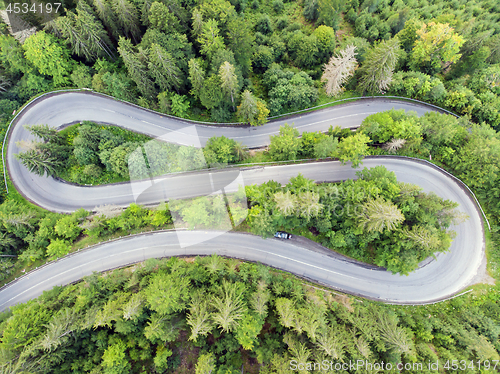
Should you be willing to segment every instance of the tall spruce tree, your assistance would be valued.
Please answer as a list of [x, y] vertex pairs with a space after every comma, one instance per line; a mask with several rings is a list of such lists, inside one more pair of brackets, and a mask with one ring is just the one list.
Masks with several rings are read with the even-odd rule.
[[148, 51], [148, 62], [149, 74], [155, 81], [162, 91], [168, 91], [173, 87], [178, 93], [182, 80], [182, 73], [171, 54], [164, 49], [160, 45], [153, 43]]
[[201, 88], [203, 87], [203, 83], [205, 79], [205, 72], [200, 61], [197, 59], [192, 59], [188, 62], [189, 72], [189, 80], [191, 83], [192, 88], [191, 93], [194, 96], [199, 98]]
[[145, 98], [150, 99], [155, 98], [156, 96], [154, 85], [148, 75], [148, 71], [146, 57], [143, 51], [135, 52], [135, 51], [130, 40], [123, 37], [120, 37], [118, 45], [118, 51], [128, 71], [129, 76], [136, 84], [140, 92]]
[[121, 34], [120, 33], [119, 27], [116, 21], [116, 16], [115, 18], [113, 8], [110, 0], [93, 0], [93, 4], [96, 10], [97, 14], [103, 23], [112, 34], [115, 39], [118, 39]]
[[241, 98], [241, 102], [237, 109], [237, 116], [240, 121], [251, 124], [255, 123], [258, 113], [257, 100], [250, 90], [247, 89], [242, 93]]
[[120, 30], [123, 30], [125, 36], [133, 39], [137, 44], [140, 34], [139, 24], [140, 24], [138, 12], [136, 7], [131, 1], [127, 0], [111, 0], [112, 9], [113, 9], [116, 22]]
[[393, 73], [400, 55], [401, 53], [399, 38], [392, 38], [392, 39], [380, 42], [378, 45], [366, 53], [365, 60], [361, 69], [362, 73], [362, 77], [359, 86], [360, 90], [364, 92], [366, 91], [372, 93], [384, 93], [388, 88], [392, 80]]

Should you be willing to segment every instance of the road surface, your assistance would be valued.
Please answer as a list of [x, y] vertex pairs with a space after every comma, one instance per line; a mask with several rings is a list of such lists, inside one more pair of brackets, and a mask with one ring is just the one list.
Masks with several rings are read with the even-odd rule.
[[[96, 271], [102, 271], [155, 257], [206, 254], [214, 253], [263, 263], [298, 275], [342, 291], [387, 302], [406, 304], [427, 303], [449, 297], [471, 284], [484, 262], [484, 239], [481, 218], [473, 201], [456, 181], [428, 164], [408, 159], [387, 157], [365, 159], [363, 167], [382, 165], [395, 172], [399, 181], [418, 184], [427, 192], [434, 192], [441, 197], [459, 202], [459, 209], [469, 215], [469, 219], [453, 229], [458, 233], [448, 253], [438, 255], [438, 259], [420, 268], [408, 276], [395, 275], [382, 270], [373, 270], [356, 263], [331, 257], [299, 247], [292, 242], [273, 239], [264, 240], [254, 236], [235, 233], [220, 233], [215, 238], [213, 232], [191, 231], [189, 237], [201, 243], [180, 247], [176, 232], [144, 234], [100, 245], [72, 255], [35, 271], [0, 290], [0, 310], [35, 297], [57, 285], [63, 285]], [[40, 206], [55, 211], [70, 212], [81, 207], [88, 209], [105, 204], [127, 205], [135, 201], [145, 204], [151, 204], [167, 198], [182, 198], [207, 194], [207, 177], [213, 190], [230, 182], [240, 171], [224, 170], [213, 173], [189, 173], [156, 179], [140, 189], [141, 193], [129, 183], [96, 187], [78, 187], [49, 178], [33, 176], [12, 155], [18, 152], [15, 142], [29, 137], [22, 124], [47, 123], [57, 127], [80, 120], [91, 120], [119, 125], [159, 137], [167, 131], [181, 131], [187, 124], [166, 118], [105, 98], [78, 93], [53, 96], [30, 107], [13, 127], [8, 148], [8, 164], [11, 178], [21, 193]], [[354, 128], [370, 113], [394, 108], [414, 109], [419, 115], [430, 109], [404, 103], [377, 100], [341, 106], [307, 114], [289, 121], [308, 131], [326, 130], [331, 124]], [[284, 183], [299, 173], [317, 181], [337, 181], [355, 177], [355, 169], [337, 162], [318, 162], [314, 163], [258, 168], [242, 170], [241, 175], [245, 185], [273, 180]], [[212, 135], [222, 135], [235, 138], [250, 146], [267, 144], [269, 135], [277, 132], [280, 124], [272, 123], [258, 128], [218, 128], [199, 126], [197, 130], [203, 142]], [[155, 125], [142, 124], [149, 121]]]

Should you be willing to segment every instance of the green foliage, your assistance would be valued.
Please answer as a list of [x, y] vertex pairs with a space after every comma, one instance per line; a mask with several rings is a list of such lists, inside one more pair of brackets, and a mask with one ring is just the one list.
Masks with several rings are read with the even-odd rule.
[[209, 353], [205, 354], [201, 354], [198, 359], [196, 366], [195, 373], [198, 374], [208, 374], [212, 373], [215, 368], [215, 359], [213, 354], [212, 353]]
[[205, 106], [208, 110], [219, 106], [223, 99], [223, 92], [221, 89], [221, 85], [222, 83], [219, 76], [214, 74], [206, 79], [201, 87], [199, 95], [200, 100], [203, 106]]
[[318, 23], [331, 27], [335, 30], [338, 30], [340, 21], [340, 13], [343, 9], [342, 8], [343, 2], [338, 0], [318, 0]]
[[255, 30], [263, 34], [269, 34], [273, 32], [273, 29], [269, 15], [264, 14], [260, 16], [260, 17], [257, 21], [255, 28]]
[[151, 278], [148, 286], [145, 290], [146, 299], [151, 309], [163, 315], [166, 315], [181, 311], [185, 309], [189, 300], [189, 291], [190, 283], [188, 278], [181, 276], [181, 274], [173, 272], [174, 273], [166, 274], [160, 273]]
[[171, 102], [171, 110], [173, 114], [179, 117], [184, 117], [187, 115], [190, 105], [188, 101], [187, 100], [186, 96], [174, 94], [172, 94], [171, 98], [170, 96]]
[[129, 158], [139, 145], [136, 143], [128, 142], [120, 145], [114, 149], [112, 151], [109, 157], [109, 163], [111, 171], [119, 175], [123, 178], [127, 178], [129, 175]]
[[305, 158], [309, 158], [314, 157], [314, 150], [316, 145], [327, 138], [327, 136], [320, 132], [303, 132], [301, 135], [301, 145], [300, 154]]
[[308, 36], [300, 31], [296, 31], [293, 35], [288, 42], [288, 49], [292, 58], [294, 59], [295, 64], [303, 68], [309, 68], [316, 64], [316, 59], [319, 53], [318, 43], [317, 38], [315, 34]]
[[48, 176], [55, 176], [57, 173], [57, 169], [61, 167], [62, 163], [48, 153], [40, 150], [29, 150], [29, 151], [15, 155], [21, 162], [29, 171], [42, 176], [46, 174]]
[[388, 93], [399, 96], [404, 96], [440, 105], [443, 105], [447, 95], [447, 91], [443, 83], [440, 79], [418, 72], [398, 72], [394, 74]]
[[313, 156], [316, 158], [323, 158], [330, 157], [335, 151], [338, 145], [338, 138], [334, 138], [329, 136], [318, 141], [314, 146]]
[[315, 21], [318, 17], [318, 1], [316, 0], [307, 0], [304, 5], [304, 9], [303, 14], [306, 19], [310, 21]]
[[276, 115], [282, 113], [287, 110], [297, 110], [306, 108], [312, 106], [318, 96], [318, 92], [314, 85], [311, 77], [304, 72], [296, 73], [286, 70], [282, 70], [279, 65], [273, 64], [264, 75], [264, 84], [269, 88], [269, 109], [271, 115]]
[[66, 48], [62, 46], [54, 36], [47, 34], [43, 31], [39, 31], [27, 39], [23, 45], [24, 53], [27, 60], [36, 67], [40, 74], [44, 74], [52, 77], [55, 85], [60, 85], [61, 86], [69, 82], [68, 76], [72, 69], [72, 63], [69, 57], [69, 53]]
[[274, 49], [271, 47], [263, 45], [259, 45], [256, 49], [254, 54], [252, 60], [254, 67], [262, 71], [266, 70], [273, 64], [275, 60], [274, 53]]
[[[186, 118], [209, 115], [216, 122], [235, 121], [232, 114], [240, 103], [238, 92], [243, 88], [253, 92], [261, 108], [260, 123], [264, 122], [264, 108], [269, 108], [271, 116], [317, 105], [317, 88], [321, 67], [333, 55], [342, 14], [352, 28], [342, 30], [339, 47], [356, 46], [356, 58], [362, 66], [345, 88], [371, 93], [386, 91], [446, 106], [460, 113], [468, 113], [479, 123], [486, 121], [496, 128], [500, 123], [497, 95], [484, 94], [480, 96], [469, 79], [478, 71], [500, 62], [500, 29], [494, 19], [498, 11], [485, 0], [464, 8], [451, 0], [429, 5], [423, 0], [416, 0], [412, 3], [377, 1], [343, 3], [337, 0], [312, 0], [292, 6], [279, 0], [269, 3], [215, 0], [194, 4], [171, 2], [115, 0], [93, 0], [72, 5], [45, 31], [32, 36], [24, 47], [10, 36], [0, 35], [0, 91], [8, 90], [8, 99], [23, 102], [35, 95], [65, 85], [88, 88], [165, 113], [171, 113], [170, 99], [164, 95], [157, 101], [159, 93], [174, 91], [191, 104], [188, 109], [176, 112]], [[234, 68], [238, 89], [224, 87], [224, 97], [220, 98], [220, 83], [211, 78], [226, 60]], [[284, 74], [279, 74], [277, 80], [267, 81], [269, 75], [277, 75], [273, 63], [281, 63]], [[402, 51], [387, 47], [397, 39], [399, 39]], [[468, 94], [455, 87], [466, 86], [474, 92], [474, 97]], [[303, 14], [308, 24], [298, 23], [298, 14]], [[189, 66], [189, 61], [197, 55], [197, 67]], [[35, 47], [43, 48], [43, 54], [35, 53]], [[78, 61], [71, 59], [69, 51], [78, 57]], [[294, 77], [287, 73], [288, 68], [293, 69]], [[395, 83], [390, 84], [393, 71]], [[446, 101], [448, 95], [457, 97]], [[297, 67], [308, 71], [298, 72]], [[448, 80], [458, 80], [448, 85]]]
[[317, 43], [319, 51], [318, 52], [318, 57], [323, 61], [327, 61], [332, 55], [336, 45], [336, 39], [334, 30], [330, 26], [321, 25], [313, 32], [316, 37]]
[[163, 346], [158, 346], [154, 360], [154, 362], [156, 370], [161, 371], [159, 372], [164, 371], [168, 369], [168, 360], [172, 355], [173, 352]]
[[299, 133], [297, 129], [287, 124], [283, 125], [285, 126], [280, 126], [280, 130], [279, 135], [274, 135], [270, 136], [271, 142], [269, 146], [269, 153], [273, 159], [280, 161], [281, 160], [292, 160], [296, 159], [300, 151], [301, 141], [298, 137]]
[[[382, 166], [357, 172], [359, 179], [355, 181], [350, 180], [337, 184], [324, 184], [318, 185], [300, 175], [292, 179], [284, 188], [272, 182], [258, 186], [249, 186], [246, 190], [251, 208], [248, 215], [248, 223], [253, 233], [266, 237], [271, 235], [278, 229], [283, 229], [304, 235], [311, 231], [316, 233], [314, 240], [334, 250], [363, 261], [374, 263], [396, 273], [407, 274], [417, 268], [419, 262], [437, 252], [443, 252], [448, 250], [453, 233], [448, 230], [449, 226], [463, 218], [455, 209], [457, 204], [439, 198], [433, 194], [425, 195], [418, 186], [398, 183], [395, 174]], [[294, 317], [290, 315], [288, 320], [293, 321]]]
[[257, 125], [257, 119], [258, 113], [257, 100], [255, 96], [249, 90], [245, 90], [241, 96], [241, 104], [237, 108], [237, 115], [238, 119], [242, 122], [249, 123], [252, 125]]
[[68, 242], [64, 240], [58, 239], [53, 239], [47, 247], [47, 256], [52, 260], [63, 257], [67, 254], [68, 254], [71, 248], [68, 244]]
[[[148, 55], [148, 67], [150, 76], [153, 78], [162, 91], [170, 90], [172, 87], [178, 90], [182, 84], [183, 80], [183, 74], [172, 55], [161, 46], [157, 44], [153, 43], [150, 47]], [[160, 4], [156, 2], [152, 4]]]
[[245, 78], [250, 69], [252, 52], [253, 52], [254, 34], [251, 32], [249, 23], [242, 17], [238, 16], [239, 17], [234, 17], [229, 20], [227, 26], [227, 36], [226, 38], [229, 48], [233, 51], [235, 59], [241, 68]]
[[360, 129], [370, 137], [372, 141], [379, 143], [385, 143], [393, 139], [403, 139], [410, 143], [417, 145], [421, 142], [422, 129], [418, 123], [418, 118], [415, 113], [411, 112], [407, 114], [404, 110], [393, 110], [379, 113], [368, 116], [363, 122]]
[[[241, 365], [251, 363], [245, 356], [255, 357], [262, 365], [261, 372], [272, 373], [289, 366], [292, 358], [306, 360], [316, 357], [348, 361], [363, 358], [397, 364], [459, 357], [465, 360], [481, 359], [498, 360], [496, 346], [498, 339], [498, 300], [477, 292], [435, 305], [409, 307], [384, 305], [365, 300], [361, 303], [348, 296], [332, 296], [331, 292], [311, 287], [295, 277], [270, 270], [264, 266], [211, 256], [187, 261], [170, 259], [146, 261], [131, 268], [87, 277], [79, 284], [56, 288], [39, 297], [38, 301], [17, 305], [11, 312], [0, 316], [0, 347], [3, 353], [0, 364], [28, 367], [35, 361], [38, 369], [66, 373], [99, 371], [113, 373], [126, 373], [140, 371], [147, 365], [157, 371], [168, 371], [190, 367], [197, 374], [209, 374], [216, 370], [233, 373], [241, 371]], [[189, 310], [164, 314], [157, 312], [144, 302], [144, 295], [151, 293], [175, 306], [168, 297], [178, 291], [177, 283], [191, 284], [186, 293], [190, 299]], [[196, 343], [185, 339], [196, 330], [200, 333]], [[267, 305], [270, 313], [255, 315], [260, 306]], [[297, 180], [295, 185], [307, 182]], [[214, 328], [212, 318], [218, 326]]]
[[148, 20], [150, 25], [155, 28], [161, 31], [166, 31], [166, 32], [180, 28], [179, 27], [179, 21], [172, 12], [171, 13], [166, 5], [160, 2], [155, 1], [151, 3], [149, 10], [149, 15]]
[[387, 41], [383, 41], [370, 50], [366, 53], [365, 60], [361, 68], [362, 72], [362, 77], [359, 86], [359, 90], [363, 92], [367, 91], [371, 93], [382, 93], [387, 90], [392, 80], [393, 73], [399, 58], [401, 57], [400, 42], [396, 37]]
[[223, 196], [221, 195], [212, 195], [197, 198], [191, 201], [175, 201], [170, 204], [170, 211], [175, 214], [178, 223], [186, 223], [190, 230], [191, 229], [202, 227], [222, 230], [231, 228], [231, 223], [229, 219], [228, 213]]
[[78, 226], [79, 222], [78, 218], [72, 215], [64, 217], [57, 221], [56, 225], [54, 226], [54, 230], [56, 234], [68, 240], [73, 241], [78, 237], [82, 230], [82, 228]]
[[[154, 85], [148, 74], [147, 55], [141, 48], [137, 53], [130, 40], [122, 37], [119, 38], [118, 51], [123, 61], [129, 76], [135, 83], [139, 91], [144, 97], [148, 99], [156, 96]], [[115, 0], [118, 2], [127, 2], [127, 0]]]
[[229, 139], [223, 136], [219, 137], [213, 137], [208, 140], [203, 150], [207, 164], [212, 165], [226, 164], [233, 163], [239, 161], [245, 157], [244, 148], [233, 139]]
[[223, 38], [220, 36], [220, 32], [217, 21], [213, 19], [210, 19], [203, 23], [203, 24], [200, 36], [198, 38], [198, 42], [201, 46], [200, 51], [210, 60], [217, 51], [221, 50], [225, 47]]
[[86, 66], [82, 64], [78, 65], [78, 67], [77, 65], [71, 74], [71, 79], [75, 85], [79, 88], [88, 88], [92, 87], [92, 77], [90, 73], [90, 69]]
[[368, 142], [369, 143], [371, 139], [360, 131], [353, 136], [345, 138], [340, 141], [336, 150], [333, 154], [335, 158], [336, 157], [343, 163], [351, 162], [351, 166], [354, 168], [360, 164], [363, 157], [369, 154]]
[[430, 73], [440, 72], [451, 64], [457, 61], [460, 57], [459, 51], [465, 40], [454, 31], [453, 27], [448, 24], [431, 22], [427, 24], [423, 24], [421, 29], [416, 31], [417, 37], [415, 41], [411, 56], [410, 62], [412, 69], [422, 69], [426, 72], [432, 72]]
[[100, 139], [100, 129], [90, 124], [85, 124], [79, 128], [79, 132], [77, 136], [73, 139], [73, 144], [74, 148], [73, 152], [75, 157], [77, 161], [80, 165], [85, 165], [96, 164], [98, 161], [96, 152], [98, 148]]
[[102, 24], [96, 16], [93, 9], [85, 2], [78, 2], [76, 9], [76, 13], [69, 11], [66, 16], [60, 17], [54, 20], [56, 32], [63, 37], [71, 46], [72, 52], [77, 55], [84, 58], [88, 61], [94, 61], [96, 58], [106, 56], [113, 58], [111, 43], [105, 30]]
[[102, 357], [102, 364], [104, 367], [104, 373], [115, 374], [125, 374], [130, 372], [131, 366], [126, 357], [126, 345], [122, 340], [118, 340], [118, 342], [112, 345], [108, 346], [104, 353]]
[[[346, 87], [354, 90], [359, 80], [365, 85], [366, 70], [381, 66], [370, 51], [370, 45], [397, 35], [404, 53], [398, 60], [387, 92], [434, 103], [469, 116], [480, 125], [431, 112], [418, 119], [413, 116], [380, 115], [362, 132], [377, 142], [391, 142], [396, 136], [408, 141], [398, 152], [439, 162], [471, 186], [480, 198], [492, 222], [499, 221], [498, 134], [490, 128], [500, 126], [497, 65], [500, 60], [498, 6], [492, 1], [446, 1], [429, 4], [426, 0], [405, 1], [307, 1], [303, 4], [278, 2], [204, 1], [199, 4], [171, 1], [159, 3], [97, 0], [68, 7], [53, 27], [54, 36], [39, 31], [22, 45], [10, 36], [0, 35], [0, 114], [2, 122], [30, 97], [71, 82], [77, 87], [88, 87], [124, 100], [154, 107], [157, 98], [160, 111], [188, 116], [191, 108], [200, 111], [198, 99], [206, 82], [202, 105], [213, 110], [214, 118], [231, 120], [229, 109], [230, 90], [222, 92], [221, 81], [209, 80], [225, 61], [234, 66], [239, 85], [254, 93], [244, 102], [244, 92], [238, 117], [252, 124], [264, 123], [266, 102], [273, 115], [311, 106], [316, 103], [318, 82], [320, 68], [332, 46], [331, 30], [338, 30], [341, 12], [353, 28], [344, 29], [341, 48], [355, 44], [359, 63], [367, 62]], [[55, 289], [36, 302], [13, 308], [12, 315], [0, 317], [0, 368], [6, 361], [28, 372], [113, 372], [174, 371], [178, 362], [187, 359], [197, 373], [241, 371], [243, 355], [258, 359], [263, 373], [281, 372], [294, 356], [320, 360], [326, 355], [345, 362], [363, 357], [386, 362], [423, 362], [450, 359], [498, 359], [498, 298], [494, 289], [433, 306], [411, 307], [384, 307], [367, 302], [357, 303], [309, 294], [309, 290], [295, 287], [293, 279], [277, 273], [263, 279], [254, 264], [240, 264], [235, 272], [225, 260], [218, 260], [219, 268], [209, 278], [207, 267], [196, 259], [182, 275], [203, 292], [203, 298], [191, 299], [181, 314], [161, 316], [145, 304], [133, 321], [124, 317], [130, 300], [144, 292], [159, 267], [167, 274], [173, 274], [163, 262], [138, 266], [126, 277], [118, 272], [87, 278], [79, 285]], [[315, 239], [352, 257], [405, 273], [412, 271], [421, 259], [446, 249], [452, 239], [445, 226], [460, 217], [450, 213], [454, 204], [420, 192], [415, 186], [399, 185], [393, 176], [379, 169], [361, 172], [359, 181], [317, 187], [299, 177], [283, 190], [269, 182], [260, 194], [257, 187], [247, 186], [252, 205], [247, 223], [253, 232], [267, 237], [280, 228], [318, 233]], [[108, 235], [150, 225], [161, 227], [172, 221], [167, 209], [149, 211], [133, 206], [114, 217], [97, 217], [83, 221], [34, 211], [8, 202], [0, 208], [3, 249], [28, 261], [67, 254], [80, 224], [91, 235]], [[96, 142], [71, 132], [60, 141], [44, 136], [33, 150], [24, 155], [24, 164], [40, 174], [61, 175], [62, 166], [69, 164], [81, 183], [110, 183], [118, 171], [127, 180], [125, 158], [145, 140], [100, 132]], [[222, 280], [245, 283], [247, 308], [230, 334], [212, 326], [212, 297], [223, 300]], [[363, 145], [350, 132], [332, 129], [327, 137], [306, 134], [300, 142], [304, 154], [322, 157], [343, 152], [354, 157]], [[199, 151], [149, 145], [156, 161], [148, 166], [157, 173], [172, 170], [160, 162], [166, 157], [185, 159], [171, 169], [203, 165]], [[177, 327], [186, 312], [193, 323], [181, 328], [197, 337], [201, 357], [180, 356], [186, 348]], [[252, 296], [267, 288], [270, 295], [269, 317], [254, 317]], [[105, 308], [112, 318], [108, 324], [92, 329], [95, 310]], [[433, 32], [432, 23], [449, 26], [455, 39], [446, 31], [444, 44]], [[186, 106], [174, 110], [170, 90], [175, 90]], [[377, 220], [376, 212], [393, 211], [395, 221]], [[114, 65], [96, 57], [112, 56], [117, 47], [120, 57]], [[219, 58], [225, 45], [233, 52], [235, 61]], [[217, 150], [222, 161], [231, 157], [223, 143]], [[0, 275], [9, 272], [13, 263], [1, 260]], [[193, 69], [189, 61], [195, 54], [204, 56]], [[315, 24], [296, 23], [299, 14]], [[77, 164], [74, 147], [79, 148], [82, 165]], [[188, 97], [186, 76], [190, 77], [192, 97]], [[198, 204], [210, 213], [213, 202]], [[64, 44], [79, 58], [75, 63]], [[398, 225], [398, 209], [406, 218]], [[318, 312], [307, 311], [306, 304], [314, 305]], [[159, 342], [166, 335], [178, 341]], [[64, 313], [65, 307], [74, 308], [75, 313]], [[191, 32], [194, 49], [186, 38]], [[122, 146], [112, 161], [110, 155]], [[311, 70], [298, 73], [297, 67]], [[428, 28], [419, 34], [424, 22]]]
[[24, 51], [20, 43], [10, 35], [5, 35], [1, 34], [0, 37], [0, 62], [2, 66], [6, 71], [9, 75], [15, 75], [29, 70], [29, 62], [23, 58]]

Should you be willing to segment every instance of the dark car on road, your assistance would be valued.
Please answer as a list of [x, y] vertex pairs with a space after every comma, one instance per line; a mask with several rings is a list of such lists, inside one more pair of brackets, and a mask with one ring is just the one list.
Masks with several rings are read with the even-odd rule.
[[292, 235], [288, 233], [280, 231], [279, 231], [274, 234], [274, 237], [281, 239], [291, 239], [292, 237]]

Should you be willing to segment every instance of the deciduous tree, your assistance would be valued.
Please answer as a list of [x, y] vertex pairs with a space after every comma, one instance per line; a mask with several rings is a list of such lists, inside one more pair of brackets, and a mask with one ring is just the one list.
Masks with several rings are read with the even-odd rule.
[[446, 68], [451, 64], [457, 61], [461, 56], [459, 51], [465, 40], [452, 29], [454, 28], [447, 24], [431, 22], [427, 24], [423, 24], [421, 29], [416, 32], [418, 36], [415, 42], [410, 62], [413, 69], [422, 68], [427, 72], [432, 73], [439, 72]]
[[270, 136], [271, 142], [269, 148], [269, 154], [276, 160], [294, 160], [299, 152], [301, 143], [301, 140], [298, 138], [299, 134], [298, 130], [291, 126], [287, 124], [283, 125], [285, 126], [280, 126], [280, 130], [279, 135], [274, 135]]
[[356, 167], [360, 164], [362, 159], [365, 155], [369, 154], [369, 150], [368, 143], [370, 142], [370, 138], [364, 134], [359, 130], [354, 136], [350, 136], [341, 140], [336, 150], [333, 155], [339, 159], [343, 163], [350, 161], [352, 162], [352, 167]]
[[43, 31], [40, 31], [31, 36], [24, 42], [23, 47], [26, 59], [36, 67], [38, 71], [42, 74], [48, 75], [52, 77], [55, 85], [64, 85], [69, 81], [68, 76], [72, 69], [68, 51], [65, 47], [61, 46], [59, 42], [54, 36], [47, 34]]

